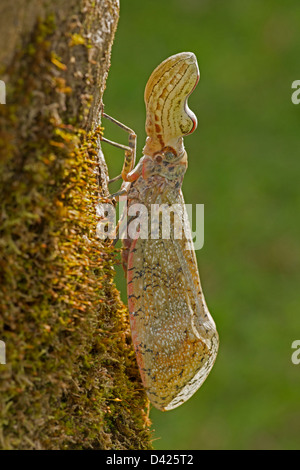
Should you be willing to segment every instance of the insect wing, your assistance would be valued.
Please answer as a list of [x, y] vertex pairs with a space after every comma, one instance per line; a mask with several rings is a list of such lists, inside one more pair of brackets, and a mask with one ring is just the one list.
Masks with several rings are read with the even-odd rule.
[[[176, 239], [172, 233], [169, 239], [137, 239], [132, 242], [129, 253], [127, 277], [128, 285], [128, 300], [132, 337], [143, 384], [153, 405], [162, 410], [172, 410], [190, 398], [206, 379], [214, 363], [218, 348], [218, 337], [214, 322], [207, 308], [201, 287], [195, 255], [189, 230], [186, 234], [180, 239]], [[188, 217], [184, 208], [184, 218]]]

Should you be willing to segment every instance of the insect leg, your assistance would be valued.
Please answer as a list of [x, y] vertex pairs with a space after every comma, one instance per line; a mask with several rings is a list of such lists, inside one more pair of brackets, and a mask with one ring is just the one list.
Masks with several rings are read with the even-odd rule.
[[[125, 151], [125, 157], [121, 174], [108, 181], [110, 183], [116, 181], [123, 178], [123, 183], [120, 189], [117, 193], [111, 195], [110, 197], [119, 200], [120, 196], [126, 195], [130, 186], [130, 182], [131, 180], [127, 178], [132, 171], [135, 165], [136, 155], [136, 141], [137, 137], [134, 131], [128, 127], [118, 121], [105, 113], [101, 113], [103, 117], [109, 120], [125, 131], [129, 134], [128, 139], [128, 146], [114, 142], [103, 137], [101, 137], [101, 140], [110, 144]], [[124, 226], [124, 220], [127, 212], [123, 212], [123, 214], [116, 227], [115, 232], [115, 238], [113, 244], [114, 246], [116, 244], [119, 238], [122, 238], [122, 234], [127, 227], [126, 221]]]
[[125, 182], [127, 179], [127, 175], [131, 172], [135, 165], [136, 153], [136, 139], [137, 137], [134, 131], [128, 127], [118, 121], [105, 113], [102, 113], [102, 116], [117, 125], [122, 129], [129, 133], [128, 142], [128, 146], [123, 145], [109, 140], [101, 136], [101, 140], [110, 144], [125, 151], [125, 158], [121, 174], [114, 178], [109, 181], [110, 182], [116, 181], [122, 178]]

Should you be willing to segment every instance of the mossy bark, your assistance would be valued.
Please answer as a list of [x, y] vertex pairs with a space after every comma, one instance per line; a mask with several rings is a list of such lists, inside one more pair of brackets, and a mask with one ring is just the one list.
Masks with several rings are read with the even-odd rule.
[[0, 255], [0, 339], [6, 343], [6, 364], [0, 365], [0, 447], [4, 449], [145, 449], [151, 448], [149, 426], [146, 414], [147, 402], [140, 380], [131, 343], [127, 311], [121, 302], [113, 281], [116, 250], [96, 237], [96, 205], [107, 193], [107, 169], [99, 146], [101, 102], [110, 62], [110, 54], [119, 14], [118, 0], [22, 1], [1, 0], [0, 44], [8, 44], [0, 53], [1, 68], [0, 79], [6, 81], [6, 105], [0, 105], [0, 196], [1, 200]]

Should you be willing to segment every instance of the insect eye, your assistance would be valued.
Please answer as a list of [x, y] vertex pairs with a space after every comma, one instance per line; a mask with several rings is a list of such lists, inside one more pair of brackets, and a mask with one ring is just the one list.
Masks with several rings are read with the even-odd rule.
[[166, 159], [166, 160], [170, 161], [175, 159], [177, 156], [177, 155], [174, 151], [174, 153], [170, 150], [166, 150], [168, 151], [164, 152], [164, 156]]
[[175, 156], [172, 152], [167, 152], [165, 155], [165, 157], [169, 160], [173, 159]]
[[161, 163], [163, 158], [161, 155], [157, 155], [155, 158], [155, 160], [157, 163]]

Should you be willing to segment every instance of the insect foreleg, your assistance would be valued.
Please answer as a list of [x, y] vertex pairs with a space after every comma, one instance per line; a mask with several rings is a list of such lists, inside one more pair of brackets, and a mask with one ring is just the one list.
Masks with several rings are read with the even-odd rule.
[[128, 146], [123, 145], [109, 140], [101, 136], [101, 140], [110, 144], [125, 151], [125, 157], [123, 166], [121, 174], [109, 181], [110, 182], [116, 181], [121, 178], [125, 181], [127, 181], [127, 175], [131, 172], [135, 165], [136, 153], [136, 141], [137, 137], [134, 131], [128, 127], [118, 121], [105, 113], [102, 113], [102, 116], [117, 125], [122, 129], [129, 133], [128, 142]]

